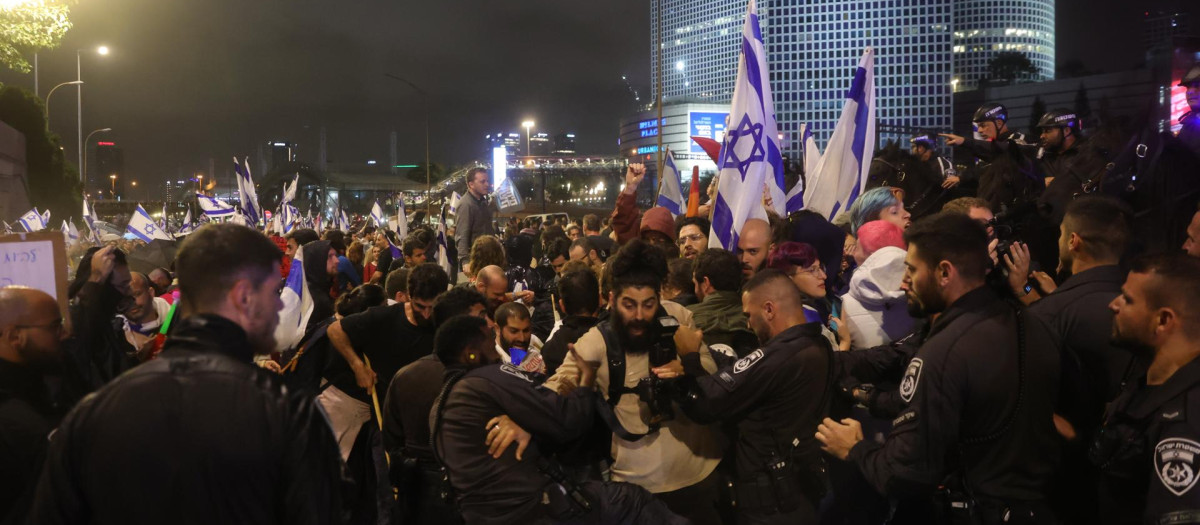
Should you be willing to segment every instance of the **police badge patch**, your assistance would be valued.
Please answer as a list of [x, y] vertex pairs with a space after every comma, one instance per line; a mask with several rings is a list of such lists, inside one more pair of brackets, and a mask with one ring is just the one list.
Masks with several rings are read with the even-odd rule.
[[733, 370], [735, 374], [740, 373], [746, 370], [763, 357], [763, 350], [758, 349], [735, 363]]
[[899, 387], [900, 396], [905, 403], [911, 402], [913, 396], [917, 388], [923, 365], [923, 360], [920, 358], [914, 358], [909, 364], [904, 375]]
[[1165, 487], [1176, 496], [1181, 496], [1193, 487], [1197, 481], [1196, 460], [1200, 453], [1200, 444], [1194, 441], [1180, 438], [1170, 438], [1160, 441], [1155, 448], [1154, 459], [1157, 474]]

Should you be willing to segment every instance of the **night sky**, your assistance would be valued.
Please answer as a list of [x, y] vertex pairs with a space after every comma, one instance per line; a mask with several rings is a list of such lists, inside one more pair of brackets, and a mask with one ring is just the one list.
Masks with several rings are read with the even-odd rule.
[[[326, 125], [330, 162], [388, 161], [388, 132], [400, 132], [399, 160], [407, 165], [423, 161], [422, 108], [420, 95], [383, 74], [403, 76], [429, 92], [434, 162], [462, 163], [481, 157], [485, 133], [516, 130], [525, 117], [538, 121], [536, 131], [576, 131], [581, 154], [615, 154], [618, 117], [634, 110], [633, 98], [620, 78], [626, 74], [644, 98], [649, 96], [649, 4], [648, 0], [508, 0], [379, 1], [83, 0], [71, 10], [74, 26], [60, 48], [40, 54], [42, 96], [56, 83], [74, 79], [74, 50], [105, 44], [113, 50], [106, 58], [84, 53], [84, 133], [99, 127], [115, 128], [103, 137], [124, 148], [128, 177], [153, 182], [207, 168], [211, 156], [223, 174], [231, 156], [252, 154], [258, 142], [283, 138], [300, 144], [300, 160], [316, 159], [318, 126]], [[1058, 0], [1058, 62], [1080, 58], [1088, 68], [1115, 71], [1135, 67], [1141, 58], [1141, 15], [1152, 3], [1123, 0]], [[76, 157], [74, 88], [63, 87], [52, 99], [51, 129], [63, 136], [69, 160]], [[5, 71], [0, 81], [32, 87], [32, 76]]]

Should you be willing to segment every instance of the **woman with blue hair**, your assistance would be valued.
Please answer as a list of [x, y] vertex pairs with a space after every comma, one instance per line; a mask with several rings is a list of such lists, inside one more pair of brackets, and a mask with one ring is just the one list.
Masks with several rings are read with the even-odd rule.
[[862, 225], [875, 220], [883, 220], [894, 224], [903, 230], [911, 224], [911, 214], [904, 208], [902, 199], [898, 197], [891, 187], [879, 187], [867, 191], [860, 196], [849, 209], [851, 232], [857, 232]]

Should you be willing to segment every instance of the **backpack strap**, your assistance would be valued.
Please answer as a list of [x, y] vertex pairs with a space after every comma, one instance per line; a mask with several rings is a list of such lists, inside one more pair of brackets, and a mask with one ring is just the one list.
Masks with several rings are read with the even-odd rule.
[[613, 330], [609, 321], [605, 320], [597, 325], [605, 343], [609, 377], [609, 384], [606, 402], [597, 400], [597, 412], [614, 434], [624, 440], [634, 442], [650, 434], [657, 432], [661, 426], [657, 423], [649, 424], [648, 432], [639, 434], [628, 431], [621, 423], [614, 410], [623, 395], [636, 392], [635, 390], [625, 387], [625, 376], [626, 368], [625, 355]]

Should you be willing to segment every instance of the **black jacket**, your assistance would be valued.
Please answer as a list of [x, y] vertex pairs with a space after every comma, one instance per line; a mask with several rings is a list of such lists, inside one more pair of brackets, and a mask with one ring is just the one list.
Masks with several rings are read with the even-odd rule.
[[1041, 171], [1046, 178], [1053, 178], [1039, 199], [1039, 207], [1044, 215], [1056, 224], [1061, 223], [1067, 206], [1076, 194], [1081, 194], [1086, 183], [1104, 173], [1108, 161], [1085, 139], [1081, 139], [1069, 149], [1059, 153], [1044, 150], [1039, 161]]
[[569, 351], [568, 344], [574, 343], [600, 321], [597, 317], [583, 316], [567, 316], [562, 319], [562, 326], [546, 341], [541, 350], [542, 356], [547, 368], [546, 376], [553, 376], [557, 368], [561, 365]]
[[[431, 423], [439, 456], [449, 473], [451, 483], [458, 495], [458, 505], [467, 524], [528, 523], [539, 510], [544, 488], [551, 480], [537, 468], [543, 458], [541, 446], [566, 443], [587, 432], [593, 419], [596, 396], [592, 389], [579, 388], [564, 397], [543, 386], [545, 375], [528, 373], [510, 364], [479, 367], [465, 374], [445, 396], [441, 424]], [[534, 437], [518, 462], [513, 447], [497, 459], [492, 458], [485, 443], [487, 432], [486, 424], [491, 418], [505, 414]], [[437, 416], [436, 406], [431, 421]]]
[[1058, 461], [1057, 440], [1052, 420], [1059, 379], [1059, 359], [1051, 331], [1034, 316], [1021, 312], [1025, 332], [1024, 367], [1019, 364], [1017, 310], [984, 285], [955, 300], [935, 321], [926, 340], [908, 366], [899, 391], [907, 407], [893, 422], [893, 429], [883, 445], [866, 439], [853, 446], [848, 459], [858, 465], [865, 478], [881, 493], [889, 496], [926, 495], [951, 473], [964, 473], [963, 482], [977, 499], [1010, 502], [1042, 501]]
[[278, 376], [252, 365], [252, 349], [245, 332], [233, 322], [218, 316], [197, 315], [178, 322], [159, 359], [144, 364], [117, 379], [77, 405], [64, 420], [54, 436], [30, 517], [32, 523], [158, 524], [163, 523], [215, 523], [236, 524], [291, 523], [314, 524], [341, 523], [342, 462], [332, 433], [313, 397], [289, 394]]
[[684, 365], [689, 374], [683, 378], [686, 396], [682, 401], [682, 408], [694, 422], [704, 424], [720, 421], [737, 423], [739, 433], [733, 450], [737, 479], [748, 481], [765, 471], [770, 458], [788, 459], [807, 466], [820, 465], [822, 461], [820, 446], [814, 436], [815, 428], [827, 414], [830, 398], [832, 351], [817, 322], [794, 326], [778, 334], [756, 351], [711, 375], [702, 375], [698, 352], [684, 356]]
[[962, 147], [987, 164], [980, 168], [978, 197], [987, 201], [992, 209], [998, 211], [1017, 202], [1033, 200], [1045, 190], [1044, 178], [1034, 163], [1038, 147], [1025, 143], [1023, 135], [1009, 131], [992, 141], [967, 138]]
[[44, 459], [50, 433], [57, 425], [62, 414], [52, 401], [40, 371], [31, 366], [13, 363], [0, 359], [0, 474], [0, 524], [24, 524]]
[[1159, 386], [1146, 386], [1144, 376], [1125, 390], [1107, 409], [1104, 423], [1091, 450], [1091, 459], [1101, 470], [1099, 507], [1104, 523], [1123, 524], [1152, 523], [1200, 523], [1200, 488], [1196, 487], [1200, 465], [1200, 360], [1192, 360]]
[[98, 389], [125, 371], [137, 365], [137, 359], [131, 355], [135, 350], [124, 338], [124, 334], [117, 324], [118, 304], [122, 299], [122, 295], [108, 283], [96, 283], [88, 282], [82, 286], [68, 306], [73, 335], [62, 346], [64, 380], [69, 391], [71, 405], [84, 395]]
[[890, 419], [896, 417], [908, 404], [900, 397], [899, 386], [909, 363], [928, 335], [930, 326], [927, 320], [921, 319], [908, 335], [891, 343], [866, 349], [834, 352], [834, 364], [839, 386], [846, 395], [854, 388], [868, 383], [874, 386], [866, 405], [871, 415], [879, 418]]

